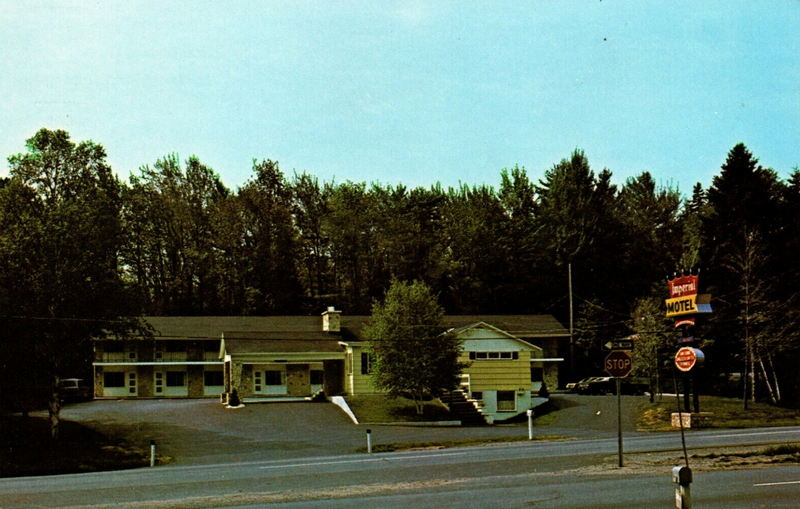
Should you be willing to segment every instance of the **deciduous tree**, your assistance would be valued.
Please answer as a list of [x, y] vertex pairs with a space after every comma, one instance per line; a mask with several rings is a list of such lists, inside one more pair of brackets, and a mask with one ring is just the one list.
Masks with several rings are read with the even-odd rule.
[[442, 325], [443, 310], [430, 290], [424, 283], [417, 281], [410, 283], [394, 281], [387, 291], [384, 300], [373, 305], [372, 315], [362, 334], [368, 338], [371, 352], [375, 357], [375, 382], [378, 388], [386, 391], [393, 396], [408, 396], [413, 400], [418, 414], [422, 414], [423, 402], [426, 397], [437, 397], [445, 391], [454, 389], [458, 385], [460, 373], [465, 366], [458, 361], [460, 343], [454, 336], [444, 333]]

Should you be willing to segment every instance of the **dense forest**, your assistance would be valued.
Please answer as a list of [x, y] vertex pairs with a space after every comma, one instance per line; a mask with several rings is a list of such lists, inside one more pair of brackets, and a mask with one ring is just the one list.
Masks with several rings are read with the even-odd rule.
[[740, 143], [721, 156], [722, 166], [707, 190], [697, 183], [686, 197], [676, 188], [659, 186], [648, 171], [616, 185], [610, 169], [593, 170], [586, 154], [577, 149], [533, 180], [524, 167], [500, 169], [500, 186], [414, 187], [358, 182], [321, 182], [309, 173], [286, 175], [275, 160], [254, 160], [250, 179], [234, 191], [194, 155], [184, 161], [172, 153], [143, 166], [125, 181], [113, 174], [102, 146], [90, 141], [74, 143], [66, 132], [43, 129], [28, 141], [27, 152], [8, 157], [9, 177], [0, 183], [0, 309], [5, 325], [2, 339], [7, 360], [11, 334], [36, 341], [50, 355], [71, 333], [89, 336], [116, 323], [121, 328], [133, 326], [119, 317], [143, 315], [238, 315], [317, 314], [330, 304], [348, 314], [366, 314], [393, 280], [422, 281], [434, 290], [447, 314], [549, 313], [569, 323], [568, 274], [571, 270], [576, 335], [586, 372], [595, 367], [599, 346], [612, 338], [639, 332], [643, 341], [655, 341], [654, 351], [671, 344], [672, 326], [662, 318], [667, 278], [678, 272], [699, 271], [701, 290], [712, 294], [714, 312], [695, 327], [717, 372], [758, 373], [762, 395], [774, 396], [782, 359], [797, 351], [798, 262], [800, 235], [800, 169], [784, 181]]

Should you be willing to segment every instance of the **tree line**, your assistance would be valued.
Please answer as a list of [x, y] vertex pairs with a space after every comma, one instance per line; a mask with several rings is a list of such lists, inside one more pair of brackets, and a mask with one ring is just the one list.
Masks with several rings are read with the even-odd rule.
[[0, 182], [0, 306], [4, 350], [42, 348], [45, 358], [61, 345], [77, 345], [65, 336], [89, 337], [112, 328], [137, 327], [127, 318], [142, 315], [241, 315], [316, 314], [330, 304], [349, 314], [366, 314], [394, 280], [425, 282], [448, 314], [549, 313], [568, 323], [568, 270], [572, 275], [577, 340], [581, 350], [578, 368], [588, 372], [599, 367], [598, 348], [609, 339], [635, 331], [660, 343], [672, 332], [662, 316], [667, 277], [678, 271], [701, 270], [701, 288], [713, 294], [714, 314], [698, 327], [720, 370], [744, 371], [774, 394], [781, 352], [797, 350], [797, 253], [800, 234], [800, 169], [784, 182], [775, 171], [762, 167], [743, 143], [733, 146], [708, 190], [697, 183], [688, 197], [672, 185], [659, 185], [647, 170], [617, 186], [609, 169], [594, 170], [583, 152], [577, 149], [533, 180], [522, 166], [500, 170], [500, 186], [414, 187], [358, 182], [323, 182], [309, 173], [284, 174], [276, 160], [253, 160], [251, 177], [237, 189], [227, 187], [216, 171], [193, 155], [184, 161], [170, 153], [121, 180], [110, 169], [102, 145], [89, 141], [74, 143], [65, 131], [42, 129], [27, 141], [27, 152], [8, 157], [9, 177]]

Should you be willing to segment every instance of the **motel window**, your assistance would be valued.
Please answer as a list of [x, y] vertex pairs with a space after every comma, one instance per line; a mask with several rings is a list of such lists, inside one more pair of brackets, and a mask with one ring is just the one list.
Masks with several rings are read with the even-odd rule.
[[372, 374], [372, 366], [373, 360], [371, 355], [364, 351], [361, 355], [361, 374]]
[[125, 372], [104, 372], [104, 386], [108, 388], [120, 388], [125, 387]]
[[265, 385], [272, 386], [278, 386], [282, 385], [282, 372], [277, 370], [268, 370], [264, 372]]
[[203, 342], [203, 346], [204, 352], [215, 353], [215, 352], [219, 352], [220, 348], [220, 342], [219, 340], [215, 340], [213, 341], [205, 341]]
[[110, 353], [122, 353], [124, 350], [124, 343], [121, 341], [106, 341], [104, 345], [105, 352]]
[[167, 371], [166, 376], [166, 383], [167, 387], [181, 387], [185, 386], [185, 371]]
[[322, 385], [324, 382], [324, 372], [321, 370], [311, 370], [310, 375], [310, 385]]
[[513, 411], [516, 409], [515, 396], [515, 391], [497, 391], [497, 411]]
[[224, 385], [224, 377], [222, 371], [204, 371], [204, 386], [220, 386]]

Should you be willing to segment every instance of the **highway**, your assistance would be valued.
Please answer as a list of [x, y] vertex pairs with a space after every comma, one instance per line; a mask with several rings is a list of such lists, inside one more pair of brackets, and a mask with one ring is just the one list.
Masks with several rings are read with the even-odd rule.
[[[548, 442], [526, 442], [488, 446], [376, 454], [354, 454], [189, 466], [170, 466], [123, 471], [41, 477], [0, 479], [0, 507], [262, 507], [273, 503], [299, 507], [673, 507], [669, 466], [662, 473], [650, 472], [643, 474], [618, 468], [608, 458], [617, 454], [617, 439], [586, 439]], [[761, 469], [696, 473], [693, 488], [696, 507], [797, 507], [800, 496], [800, 466]], [[735, 430], [695, 431], [686, 436], [690, 448], [753, 444], [772, 444], [800, 441], [800, 427]], [[626, 452], [673, 451], [680, 458], [680, 434], [671, 432], [626, 437], [624, 447]]]

